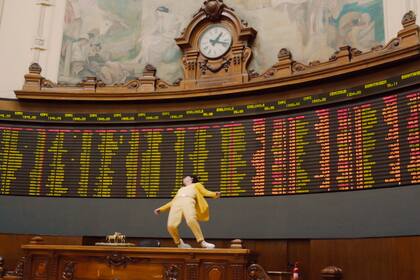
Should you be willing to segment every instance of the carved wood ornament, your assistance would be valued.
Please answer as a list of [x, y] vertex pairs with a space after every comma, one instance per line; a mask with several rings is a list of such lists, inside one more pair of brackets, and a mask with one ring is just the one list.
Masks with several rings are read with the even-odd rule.
[[256, 264], [251, 264], [253, 265], [249, 266], [247, 273], [247, 279], [250, 280], [271, 280], [267, 273], [265, 271], [260, 265]]
[[171, 265], [167, 267], [164, 273], [164, 280], [178, 280], [180, 275], [180, 270], [179, 266], [175, 265]]
[[8, 272], [7, 275], [21, 277], [19, 278], [23, 278], [25, 266], [26, 259], [25, 257], [21, 257], [19, 261], [18, 261], [14, 271]]
[[65, 264], [64, 270], [62, 274], [62, 280], [73, 280], [75, 268], [76, 263], [72, 261], [70, 261]]
[[127, 256], [121, 254], [115, 253], [116, 254], [112, 254], [105, 257], [106, 261], [109, 266], [118, 267], [126, 267], [128, 264], [137, 262], [137, 260]]

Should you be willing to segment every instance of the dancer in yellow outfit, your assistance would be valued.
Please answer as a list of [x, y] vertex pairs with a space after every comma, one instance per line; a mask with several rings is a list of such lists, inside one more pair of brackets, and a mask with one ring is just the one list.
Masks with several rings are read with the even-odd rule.
[[209, 212], [208, 205], [204, 197], [220, 198], [220, 192], [213, 192], [206, 189], [199, 181], [197, 176], [187, 176], [182, 180], [185, 186], [180, 188], [173, 200], [159, 208], [155, 209], [155, 214], [159, 214], [170, 209], [167, 225], [168, 231], [172, 237], [176, 245], [180, 248], [192, 248], [189, 244], [184, 243], [182, 239], [179, 236], [178, 227], [184, 217], [188, 226], [189, 226], [200, 246], [204, 248], [214, 248], [216, 245], [206, 242], [204, 239], [198, 220], [203, 221], [209, 221]]

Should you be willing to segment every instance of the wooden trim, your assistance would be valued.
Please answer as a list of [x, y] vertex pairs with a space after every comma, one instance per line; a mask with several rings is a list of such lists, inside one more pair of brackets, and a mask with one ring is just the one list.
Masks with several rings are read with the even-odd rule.
[[[368, 96], [382, 94], [386, 92], [398, 92], [410, 90], [417, 90], [420, 79], [419, 72], [420, 55], [415, 58], [391, 64], [386, 67], [355, 73], [345, 76], [341, 76], [337, 79], [328, 79], [322, 82], [311, 82], [295, 86], [291, 86], [276, 90], [257, 91], [247, 94], [228, 95], [223, 98], [219, 97], [209, 98], [181, 99], [174, 102], [170, 100], [126, 101], [103, 102], [75, 101], [59, 102], [52, 100], [28, 100], [0, 99], [0, 120], [5, 121], [20, 121], [31, 122], [30, 114], [43, 114], [47, 113], [52, 116], [63, 114], [79, 114], [83, 115], [98, 114], [148, 114], [156, 114], [167, 112], [174, 114], [181, 114], [186, 111], [199, 109], [210, 113], [218, 108], [231, 107], [238, 109], [242, 106], [246, 106], [254, 104], [269, 104], [273, 102], [286, 101], [294, 102], [309, 97], [317, 98], [337, 91], [361, 89], [362, 93], [355, 95], [345, 95], [333, 100], [328, 97], [325, 101], [311, 105], [307, 105], [284, 109], [277, 112], [288, 112], [304, 108], [306, 110], [314, 106], [318, 107], [339, 102], [354, 101]], [[366, 93], [363, 87], [368, 84], [380, 81], [396, 79], [401, 81], [396, 84], [380, 86], [373, 92]], [[143, 121], [137, 119], [132, 122], [120, 122], [127, 125], [131, 123], [151, 122], [147, 120]], [[200, 114], [186, 119], [204, 119]], [[216, 114], [205, 119], [221, 119]], [[23, 115], [14, 117], [14, 112], [19, 112]], [[67, 122], [54, 119], [47, 122]], [[261, 111], [255, 111], [253, 115], [260, 115]], [[37, 118], [37, 122], [43, 122], [43, 118]], [[158, 122], [166, 122], [165, 118], [161, 118]], [[243, 113], [234, 117], [245, 117]], [[265, 113], [273, 113], [274, 111], [262, 112]], [[109, 122], [99, 122], [104, 125]], [[78, 121], [74, 123], [83, 124]], [[5, 116], [10, 113], [10, 117]]]
[[159, 247], [155, 248], [127, 247], [100, 246], [88, 246], [66, 245], [22, 245], [22, 250], [29, 250], [48, 251], [52, 250], [61, 251], [72, 251], [95, 252], [113, 251], [118, 250], [119, 252], [134, 253], [172, 253], [176, 254], [183, 253], [192, 254], [190, 253], [199, 254], [230, 254], [243, 255], [250, 254], [250, 249], [218, 249], [192, 248], [188, 249], [170, 248]]

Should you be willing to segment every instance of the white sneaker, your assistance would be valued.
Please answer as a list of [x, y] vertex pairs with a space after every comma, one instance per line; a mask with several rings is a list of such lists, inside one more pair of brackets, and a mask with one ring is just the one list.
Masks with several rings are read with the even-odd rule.
[[183, 243], [185, 242], [181, 239], [180, 238], [180, 242], [177, 247], [180, 248], [185, 248], [183, 249], [188, 248], [192, 248], [191, 245], [187, 244], [189, 243]]
[[215, 244], [209, 243], [205, 241], [202, 241], [200, 244], [202, 248], [212, 249], [215, 248]]

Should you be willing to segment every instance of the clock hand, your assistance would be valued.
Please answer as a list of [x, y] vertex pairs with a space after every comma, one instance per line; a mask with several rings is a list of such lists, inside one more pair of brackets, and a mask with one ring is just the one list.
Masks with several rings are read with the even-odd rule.
[[216, 39], [210, 39], [210, 43], [211, 43], [213, 47], [215, 44], [220, 42], [219, 40], [223, 33], [224, 32], [220, 32], [218, 36], [217, 35]]
[[216, 41], [215, 44], [220, 44], [224, 46], [224, 47], [229, 46], [229, 43], [228, 42], [220, 41]]

